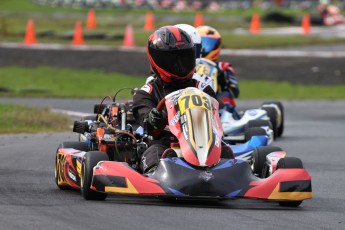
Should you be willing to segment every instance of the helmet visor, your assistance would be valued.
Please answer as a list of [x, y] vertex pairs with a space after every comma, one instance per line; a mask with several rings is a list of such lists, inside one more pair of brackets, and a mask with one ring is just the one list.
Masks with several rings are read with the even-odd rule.
[[149, 47], [151, 56], [157, 66], [168, 72], [172, 74], [180, 77], [184, 77], [190, 73], [195, 67], [195, 50], [194, 46], [190, 48], [178, 50], [178, 49], [174, 50], [164, 51], [153, 49]]
[[203, 55], [205, 55], [218, 48], [220, 48], [219, 47], [221, 43], [221, 39], [219, 38], [205, 37], [203, 37], [201, 38], [202, 42], [202, 49]]

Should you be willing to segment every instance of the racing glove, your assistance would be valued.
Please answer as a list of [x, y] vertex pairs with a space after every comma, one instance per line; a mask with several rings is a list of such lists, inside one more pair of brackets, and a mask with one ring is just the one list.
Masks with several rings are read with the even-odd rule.
[[148, 115], [148, 121], [151, 126], [155, 129], [161, 129], [165, 124], [165, 120], [161, 112], [156, 109], [158, 108], [152, 108]]

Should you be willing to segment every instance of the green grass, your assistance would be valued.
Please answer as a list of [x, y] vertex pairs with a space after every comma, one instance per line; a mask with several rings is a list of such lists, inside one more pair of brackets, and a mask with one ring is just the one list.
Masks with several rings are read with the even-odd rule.
[[[0, 67], [0, 88], [7, 89], [9, 92], [0, 92], [0, 96], [21, 97], [25, 96], [36, 97], [98, 98], [100, 99], [106, 96], [113, 96], [120, 89], [127, 87], [141, 87], [145, 81], [144, 77], [131, 76], [113, 73], [106, 73], [101, 71], [91, 70], [80, 70], [59, 68], [47, 67], [32, 68], [14, 67]], [[345, 99], [345, 85], [335, 86], [317, 86], [295, 85], [285, 82], [251, 81], [240, 81], [241, 92], [240, 99]], [[116, 97], [126, 99], [131, 98], [130, 90], [124, 90]]]
[[[127, 87], [141, 87], [145, 82], [145, 78], [125, 75], [121, 74], [107, 73], [97, 70], [78, 70], [61, 68], [45, 67], [32, 68], [14, 67], [0, 67], [0, 87], [6, 88], [10, 90], [10, 92], [4, 93], [0, 93], [0, 96], [20, 96], [43, 97], [56, 97], [79, 98], [97, 98], [109, 95], [113, 96], [117, 90]], [[119, 94], [119, 97], [130, 97], [130, 92], [129, 90]]]
[[59, 114], [52, 113], [47, 109], [43, 109], [31, 108], [23, 106], [11, 104], [0, 104], [0, 134], [13, 133], [31, 133], [46, 132], [65, 131], [70, 130], [70, 126], [71, 122], [70, 118]]

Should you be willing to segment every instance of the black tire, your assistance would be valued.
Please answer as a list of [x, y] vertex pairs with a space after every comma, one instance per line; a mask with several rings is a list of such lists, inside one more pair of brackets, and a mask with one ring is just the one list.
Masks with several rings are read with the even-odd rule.
[[258, 136], [267, 135], [266, 131], [263, 129], [259, 127], [252, 127], [250, 128], [245, 128], [245, 140], [246, 142], [250, 140], [253, 136]]
[[105, 200], [108, 194], [99, 192], [90, 189], [93, 175], [93, 170], [94, 166], [96, 166], [98, 162], [103, 161], [109, 161], [109, 159], [106, 153], [97, 151], [90, 151], [85, 154], [85, 158], [83, 163], [82, 166], [81, 187], [81, 192], [84, 199], [89, 200]]
[[284, 123], [285, 118], [285, 114], [284, 107], [282, 103], [278, 101], [268, 101], [270, 102], [266, 102], [262, 104], [262, 106], [265, 105], [269, 104], [273, 104], [277, 105], [281, 113], [281, 122], [277, 129], [277, 137], [281, 137], [284, 131], [284, 127], [285, 121]]
[[73, 188], [69, 186], [59, 185], [58, 182], [58, 173], [60, 165], [58, 165], [58, 155], [57, 153], [59, 148], [72, 148], [83, 151], [89, 151], [89, 147], [86, 143], [76, 142], [63, 142], [63, 143], [59, 145], [58, 149], [56, 151], [55, 159], [55, 163], [54, 174], [55, 182], [58, 188], [62, 190], [68, 190]]
[[[248, 141], [251, 137], [249, 133], [247, 136], [247, 130], [251, 128], [257, 127], [258, 128], [265, 126], [269, 126], [269, 128], [273, 130], [271, 122], [267, 120], [250, 120], [245, 126], [245, 141]], [[265, 131], [265, 134], [256, 134], [257, 135], [267, 135], [266, 131], [263, 129], [261, 129]], [[255, 134], [254, 135], [251, 136], [255, 136]], [[261, 130], [260, 132], [262, 132]]]
[[[294, 157], [287, 157], [279, 160], [277, 166], [277, 170], [281, 168], [304, 168], [303, 165], [302, 161], [298, 158]], [[280, 206], [285, 207], [297, 207], [304, 201], [280, 201], [279, 204]]]
[[277, 171], [280, 168], [304, 168], [303, 165], [302, 161], [298, 158], [294, 157], [287, 157], [280, 159], [277, 164]]
[[[92, 114], [94, 115], [88, 115], [81, 118], [81, 121], [92, 120], [92, 121], [96, 121], [98, 117], [97, 116], [99, 115], [95, 114]], [[82, 138], [83, 134], [79, 134], [78, 137], [79, 142], [82, 142], [83, 140]]]
[[269, 126], [272, 130], [272, 125], [270, 121], [266, 120], [250, 120], [245, 126], [248, 128], [256, 127]]
[[266, 178], [268, 175], [268, 171], [267, 173], [268, 168], [266, 166], [266, 156], [271, 153], [274, 152], [278, 151], [282, 151], [283, 150], [279, 147], [273, 146], [263, 146], [256, 148], [253, 152], [253, 173], [257, 175], [260, 178]]
[[278, 133], [277, 120], [277, 112], [275, 108], [271, 107], [262, 107], [261, 109], [266, 111], [267, 112], [267, 116], [268, 116], [272, 125], [272, 127], [274, 139], [276, 139]]

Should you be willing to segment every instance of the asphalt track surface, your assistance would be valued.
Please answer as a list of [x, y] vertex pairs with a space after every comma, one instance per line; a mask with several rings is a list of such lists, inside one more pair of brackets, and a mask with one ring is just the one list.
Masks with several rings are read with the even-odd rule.
[[[312, 176], [313, 199], [304, 201], [299, 208], [283, 208], [274, 203], [255, 200], [232, 200], [221, 202], [183, 201], [168, 203], [152, 198], [144, 198], [128, 196], [113, 196], [102, 202], [84, 200], [78, 191], [62, 191], [57, 188], [54, 182], [54, 155], [59, 142], [77, 140], [77, 135], [72, 133], [0, 135], [0, 229], [119, 229], [168, 229], [281, 229], [345, 229], [345, 200], [344, 195], [345, 187], [344, 168], [345, 156], [344, 152], [345, 146], [344, 138], [345, 122], [345, 100], [338, 101], [283, 101], [286, 111], [286, 123], [284, 136], [274, 144], [283, 148], [291, 156], [299, 157], [303, 160], [304, 165]], [[24, 103], [31, 106], [55, 108], [69, 110], [73, 106], [77, 112], [89, 112], [95, 101], [62, 100], [54, 99], [50, 100], [38, 99], [11, 99], [1, 98], [0, 102], [9, 102]], [[240, 108], [258, 107], [261, 101], [238, 101]]]
[[[281, 48], [268, 50], [264, 49], [244, 50], [222, 49], [221, 56], [221, 61], [226, 61], [231, 62], [235, 69], [239, 81], [248, 80], [263, 80], [283, 82], [289, 82], [294, 84], [313, 85], [332, 85], [345, 84], [345, 65], [343, 64], [345, 56], [345, 46], [340, 44], [331, 46], [316, 46]], [[32, 68], [43, 65], [61, 68], [72, 68], [86, 70], [93, 69], [102, 70], [106, 72], [115, 72], [139, 76], [146, 78], [150, 72], [147, 56], [143, 47], [126, 48], [120, 47], [98, 46], [74, 46], [51, 44], [38, 44], [30, 46], [25, 46], [19, 43], [0, 43], [0, 67], [14, 65], [28, 68]]]

